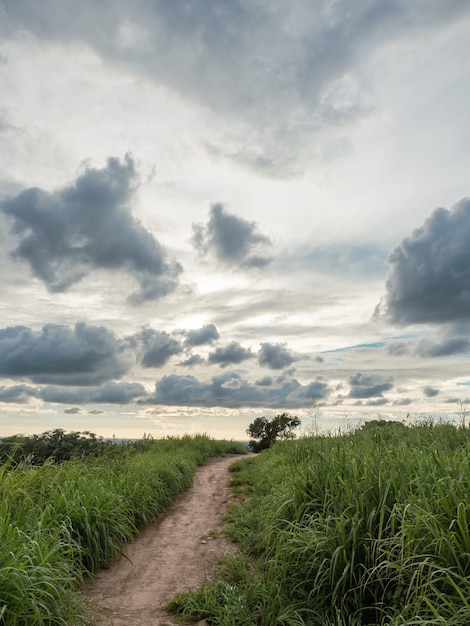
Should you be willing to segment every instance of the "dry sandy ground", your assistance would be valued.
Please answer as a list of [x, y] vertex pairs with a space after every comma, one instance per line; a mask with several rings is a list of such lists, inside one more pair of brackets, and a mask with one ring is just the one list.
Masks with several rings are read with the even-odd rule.
[[222, 527], [222, 520], [231, 496], [228, 484], [230, 477], [228, 466], [240, 457], [231, 455], [225, 458], [213, 460], [199, 469], [192, 487], [175, 501], [164, 516], [143, 530], [127, 548], [126, 553], [129, 560], [121, 557], [110, 569], [100, 571], [95, 577], [95, 583], [84, 588], [84, 594], [91, 600], [96, 616], [96, 623], [102, 626], [149, 626], [171, 623], [171, 617], [164, 610], [165, 603], [178, 592], [196, 588], [216, 569], [216, 561], [233, 546], [217, 534]]

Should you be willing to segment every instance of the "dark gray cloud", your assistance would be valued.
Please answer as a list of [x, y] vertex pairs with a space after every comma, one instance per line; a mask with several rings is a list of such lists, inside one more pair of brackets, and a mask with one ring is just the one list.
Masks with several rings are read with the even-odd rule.
[[31, 397], [37, 397], [37, 390], [34, 388], [27, 385], [22, 384], [20, 385], [15, 385], [7, 387], [2, 385], [0, 388], [0, 402], [9, 403], [15, 403], [20, 404], [27, 403]]
[[470, 339], [467, 337], [458, 336], [436, 337], [431, 336], [425, 337], [416, 342], [413, 349], [413, 354], [420, 357], [428, 357], [435, 358], [464, 353], [468, 353], [470, 350]]
[[[140, 383], [114, 382], [109, 382], [99, 386], [72, 386], [68, 387], [53, 385], [34, 387], [26, 385], [16, 385], [9, 387], [0, 387], [0, 402], [11, 403], [26, 403], [31, 398], [39, 399], [49, 403], [70, 404], [80, 405], [97, 403], [104, 404], [126, 404], [134, 402], [139, 399], [146, 397], [147, 393], [144, 387]], [[63, 411], [70, 414], [79, 413], [80, 409], [76, 407]], [[90, 413], [103, 413], [99, 410], [95, 410]]]
[[408, 398], [403, 398], [405, 399], [396, 400], [392, 403], [395, 405], [400, 406], [406, 406], [412, 404], [412, 399]]
[[312, 400], [317, 400], [324, 399], [329, 392], [328, 384], [322, 378], [318, 376], [316, 380], [305, 385], [299, 385], [296, 390], [289, 395], [290, 401], [298, 401], [300, 406], [311, 406]]
[[226, 367], [234, 364], [238, 364], [248, 359], [253, 358], [253, 353], [248, 349], [243, 348], [239, 343], [233, 341], [225, 346], [216, 348], [214, 351], [209, 353], [208, 358], [208, 362], [212, 364], [217, 364], [221, 367]]
[[34, 331], [29, 328], [21, 326], [0, 329], [0, 376], [30, 380], [36, 383], [64, 385], [98, 385], [107, 380], [121, 378], [131, 365], [132, 358], [129, 352], [127, 342], [117, 339], [113, 333], [104, 327], [78, 323], [72, 328], [55, 324], [47, 324], [39, 331]]
[[[465, 398], [460, 397], [457, 401], [459, 405], [457, 412], [456, 410], [457, 415], [457, 419], [461, 425], [468, 427], [469, 416], [470, 412], [469, 409], [470, 399], [469, 397]], [[450, 397], [449, 400], [453, 400]]]
[[273, 384], [273, 380], [272, 377], [268, 376], [266, 376], [256, 381], [255, 384], [258, 386], [265, 387], [270, 386]]
[[387, 404], [388, 403], [388, 399], [384, 398], [377, 398], [377, 399], [367, 401], [363, 403], [367, 406], [382, 406]]
[[219, 333], [216, 327], [213, 323], [205, 325], [199, 329], [190, 330], [186, 332], [185, 344], [189, 346], [198, 346], [206, 344], [211, 343], [219, 338]]
[[183, 361], [178, 363], [179, 366], [188, 367], [192, 367], [196, 365], [198, 365], [204, 362], [204, 360], [202, 356], [198, 354], [194, 354], [189, 357]]
[[144, 329], [135, 337], [140, 341], [142, 348], [141, 364], [146, 368], [155, 367], [161, 367], [166, 364], [171, 357], [181, 353], [183, 348], [179, 341], [172, 337], [164, 331], [156, 331], [152, 329]]
[[423, 388], [423, 392], [426, 397], [433, 397], [437, 396], [440, 392], [439, 389], [434, 388], [430, 386], [426, 386]]
[[73, 407], [64, 410], [64, 414], [79, 414], [81, 413], [81, 409], [78, 407]]
[[276, 382], [277, 384], [281, 384], [289, 380], [294, 376], [295, 372], [295, 368], [293, 367], [284, 371], [278, 376], [276, 378]]
[[75, 183], [52, 193], [36, 188], [27, 189], [15, 196], [0, 203], [0, 208], [13, 222], [12, 234], [20, 241], [13, 253], [14, 258], [28, 263], [34, 275], [44, 282], [51, 292], [65, 291], [95, 269], [128, 271], [138, 282], [141, 289], [130, 296], [130, 301], [137, 303], [162, 297], [175, 289], [181, 266], [168, 260], [166, 252], [157, 239], [131, 215], [131, 201], [137, 185], [137, 176], [132, 158], [128, 154], [123, 161], [109, 157], [106, 167], [99, 169], [88, 168], [77, 179]]
[[246, 407], [271, 407], [276, 409], [310, 407], [313, 401], [325, 398], [330, 391], [326, 382], [319, 379], [303, 386], [298, 380], [292, 378], [275, 387], [254, 385], [242, 379], [238, 373], [228, 372], [214, 377], [208, 382], [202, 382], [192, 376], [186, 376], [168, 375], [157, 381], [154, 395], [143, 402], [153, 404], [195, 406]]
[[44, 401], [50, 403], [73, 404], [92, 404], [96, 403], [105, 404], [126, 404], [131, 403], [147, 395], [145, 388], [140, 383], [134, 383], [120, 382], [122, 383], [108, 382], [99, 387], [69, 387], [47, 386], [39, 390], [36, 395]]
[[104, 59], [164, 85], [213, 112], [216, 120], [220, 115], [232, 117], [235, 131], [214, 137], [210, 143], [213, 153], [226, 156], [260, 171], [298, 171], [303, 154], [312, 154], [312, 137], [319, 138], [326, 127], [340, 125], [366, 114], [371, 108], [360, 67], [362, 59], [369, 59], [382, 47], [397, 39], [412, 37], [413, 42], [419, 41], [420, 30], [441, 32], [448, 22], [461, 18], [469, 9], [465, 0], [418, 0], [410, 4], [399, 0], [372, 0], [354, 4], [354, 10], [346, 10], [343, 2], [281, 1], [262, 0], [251, 4], [240, 0], [222, 3], [218, 0], [193, 0], [183, 4], [159, 0], [109, 1], [82, 0], [73, 4], [52, 0], [47, 5], [29, 0], [2, 0], [4, 18], [0, 26], [4, 37], [27, 29], [40, 39], [84, 43]]
[[203, 254], [211, 254], [225, 265], [248, 268], [256, 268], [263, 267], [270, 263], [272, 258], [266, 255], [267, 248], [271, 246], [271, 240], [260, 232], [255, 222], [250, 222], [226, 211], [222, 204], [211, 205], [209, 221], [205, 226], [198, 224], [193, 224], [193, 233], [192, 242], [195, 248]]
[[271, 369], [283, 369], [291, 365], [295, 359], [291, 352], [286, 348], [286, 344], [273, 344], [265, 342], [261, 344], [261, 347], [258, 353], [258, 360], [260, 365], [268, 367]]
[[386, 295], [376, 313], [383, 312], [389, 321], [398, 324], [407, 324], [422, 323], [439, 324], [468, 320], [470, 313], [470, 225], [470, 198], [465, 198], [448, 210], [443, 208], [436, 209], [420, 228], [416, 230], [397, 247], [388, 259], [390, 268], [386, 286]]
[[418, 339], [401, 340], [393, 342], [387, 345], [386, 352], [393, 356], [411, 355], [421, 358], [436, 358], [450, 356], [460, 354], [468, 354], [470, 351], [470, 343], [469, 334], [470, 330], [466, 324], [449, 323], [451, 324], [444, 324], [434, 332], [429, 331], [422, 337]]
[[349, 397], [358, 399], [362, 399], [376, 397], [381, 397], [384, 392], [392, 389], [394, 385], [392, 377], [385, 377], [381, 375], [357, 372], [350, 376], [348, 380], [350, 387]]

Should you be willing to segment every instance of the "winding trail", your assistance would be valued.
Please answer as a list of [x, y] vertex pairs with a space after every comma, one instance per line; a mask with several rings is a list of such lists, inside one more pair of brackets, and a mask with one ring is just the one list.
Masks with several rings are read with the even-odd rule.
[[171, 623], [172, 618], [165, 612], [164, 607], [168, 600], [177, 593], [198, 587], [215, 571], [218, 559], [225, 553], [236, 548], [218, 534], [232, 494], [228, 485], [230, 476], [228, 468], [234, 461], [247, 455], [231, 455], [212, 460], [198, 470], [191, 488], [174, 501], [166, 513], [155, 522], [144, 529], [126, 549], [127, 559], [122, 557], [108, 569], [96, 573], [94, 584], [86, 585], [83, 593], [93, 606], [97, 624], [101, 626], [150, 626]]

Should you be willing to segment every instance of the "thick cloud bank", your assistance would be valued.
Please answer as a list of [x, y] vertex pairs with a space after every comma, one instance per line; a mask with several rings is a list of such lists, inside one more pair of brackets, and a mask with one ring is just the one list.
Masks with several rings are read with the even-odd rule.
[[[443, 208], [436, 209], [426, 221], [397, 247], [389, 258], [390, 270], [386, 285], [386, 294], [381, 307], [389, 321], [401, 325], [417, 323], [439, 324], [469, 320], [470, 313], [470, 198], [464, 198], [450, 210]], [[446, 348], [445, 352], [449, 353], [453, 351]]]
[[36, 332], [26, 327], [20, 326], [0, 329], [0, 376], [11, 378], [27, 379], [40, 384], [73, 385], [98, 385], [108, 380], [121, 378], [130, 366], [126, 343], [118, 340], [112, 332], [102, 326], [91, 326], [84, 323], [77, 323], [73, 329], [62, 325], [50, 324], [44, 326], [41, 331]]
[[183, 376], [171, 375], [165, 376], [156, 383], [154, 395], [144, 402], [152, 404], [191, 406], [216, 406], [237, 408], [241, 407], [294, 408], [311, 407], [313, 401], [323, 399], [328, 395], [330, 390], [327, 383], [319, 379], [303, 386], [296, 378], [289, 378], [283, 381], [277, 386], [266, 386], [254, 385], [242, 379], [237, 372], [228, 372], [212, 378], [210, 382], [202, 382], [192, 376]]
[[192, 241], [195, 248], [204, 255], [210, 254], [220, 261], [229, 266], [237, 266], [247, 268], [263, 267], [270, 263], [272, 259], [267, 253], [267, 249], [272, 245], [270, 239], [259, 231], [255, 222], [250, 222], [226, 211], [222, 204], [213, 204], [210, 210], [210, 215], [207, 225], [194, 224]]
[[99, 169], [86, 169], [73, 184], [51, 193], [38, 188], [30, 188], [0, 204], [0, 209], [13, 220], [13, 234], [20, 240], [13, 256], [29, 264], [34, 275], [44, 282], [51, 293], [65, 291], [93, 270], [98, 269], [128, 271], [138, 282], [141, 289], [130, 297], [135, 303], [160, 298], [175, 289], [181, 268], [179, 264], [170, 262], [164, 249], [158, 241], [131, 213], [131, 201], [137, 185], [137, 177], [132, 157], [126, 156], [123, 162], [109, 157], [106, 167]]
[[127, 404], [133, 402], [137, 399], [146, 396], [146, 390], [140, 383], [110, 382], [99, 387], [77, 388], [70, 387], [66, 388], [53, 386], [48, 386], [40, 390], [37, 395], [46, 402], [57, 403], [84, 404], [98, 403], [105, 404]]
[[[54, 385], [50, 385], [43, 387], [34, 387], [26, 385], [15, 385], [8, 387], [0, 386], [0, 402], [26, 403], [31, 398], [37, 398], [49, 403], [84, 404], [98, 403], [107, 404], [127, 404], [147, 395], [145, 388], [140, 383], [108, 382], [100, 386], [94, 386], [66, 387]], [[64, 412], [69, 413], [79, 412], [72, 409]], [[95, 410], [90, 413], [100, 413], [101, 411]]]

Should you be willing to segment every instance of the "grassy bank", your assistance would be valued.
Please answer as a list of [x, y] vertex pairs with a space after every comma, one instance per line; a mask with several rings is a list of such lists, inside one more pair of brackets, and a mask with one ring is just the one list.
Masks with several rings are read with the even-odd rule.
[[243, 452], [242, 446], [233, 442], [215, 441], [204, 436], [143, 440], [127, 446], [111, 446], [99, 457], [56, 464], [49, 462], [34, 467], [26, 462], [14, 467], [7, 464], [0, 466], [0, 624], [7, 626], [31, 626], [76, 624], [85, 623], [85, 613], [78, 600], [76, 590], [84, 574], [91, 574], [110, 562], [130, 537], [143, 525], [155, 519], [175, 497], [189, 487], [197, 467], [211, 457], [231, 452]]
[[182, 618], [201, 619], [223, 626], [280, 625], [302, 626], [417, 625], [467, 626], [470, 622], [470, 436], [469, 430], [448, 425], [423, 424], [412, 427], [378, 423], [351, 434], [336, 437], [326, 436], [277, 443], [274, 447], [258, 456], [237, 463], [234, 481], [251, 498], [232, 511], [229, 531], [243, 548], [242, 554], [226, 562], [216, 583], [202, 588], [196, 594], [182, 594], [171, 605]]

